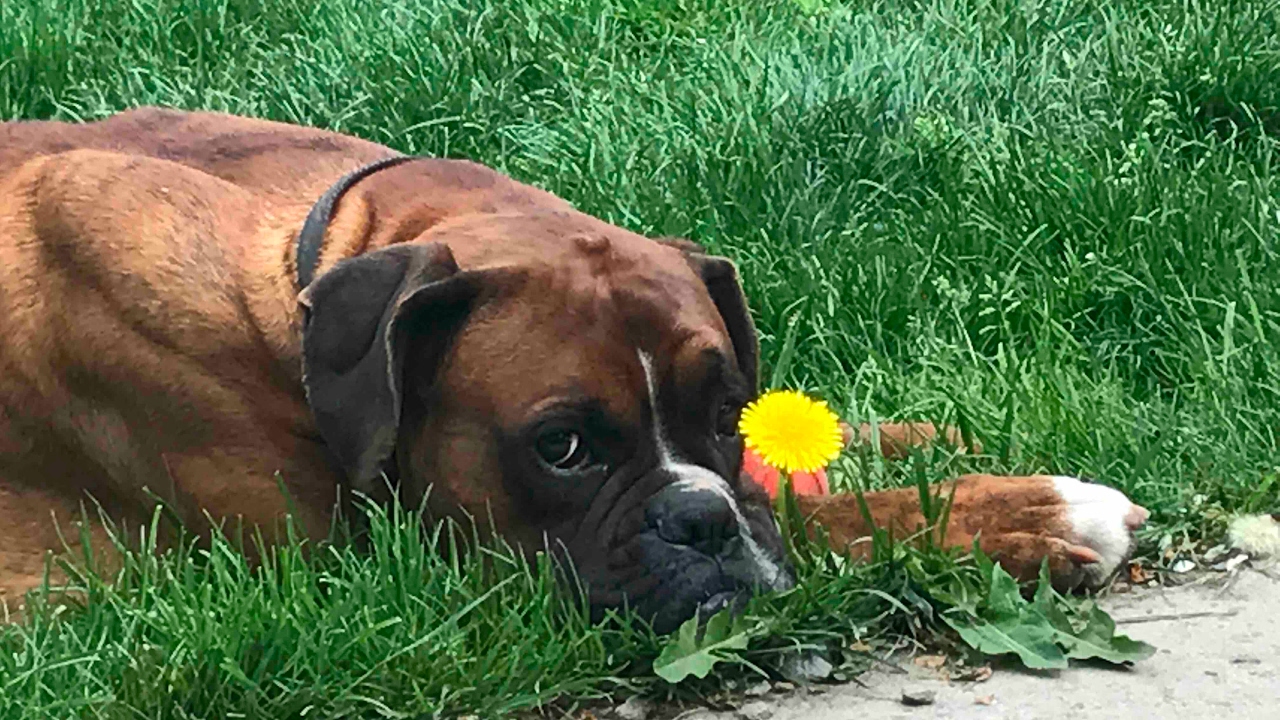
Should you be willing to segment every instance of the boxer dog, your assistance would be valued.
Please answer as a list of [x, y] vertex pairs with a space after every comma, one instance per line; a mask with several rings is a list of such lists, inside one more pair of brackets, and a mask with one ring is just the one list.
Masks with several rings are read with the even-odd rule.
[[[748, 593], [787, 588], [794, 583], [766, 492], [741, 474], [744, 446], [736, 430], [739, 412], [756, 394], [759, 362], [755, 330], [733, 264], [684, 242], [651, 240], [575, 210], [564, 200], [469, 161], [403, 157], [383, 146], [331, 132], [221, 114], [140, 108], [94, 123], [18, 122], [0, 124], [0, 594], [12, 601], [41, 581], [46, 551], [63, 549], [54, 520], [68, 521], [90, 496], [111, 519], [145, 523], [161, 499], [189, 530], [227, 521], [273, 533], [288, 512], [309, 538], [324, 538], [352, 490], [377, 498], [385, 486], [437, 517], [479, 517], [524, 549], [558, 548], [571, 558], [595, 609], [629, 603], [664, 632], [694, 613]], [[973, 476], [959, 479], [946, 542], [966, 546], [974, 540], [1026, 576], [1046, 557], [1062, 585], [1098, 584], [1124, 560], [1146, 512], [1110, 488], [1069, 478]], [[867, 494], [868, 520], [849, 496], [803, 498], [803, 509], [852, 552], [874, 523], [910, 531], [924, 523], [914, 490]]]

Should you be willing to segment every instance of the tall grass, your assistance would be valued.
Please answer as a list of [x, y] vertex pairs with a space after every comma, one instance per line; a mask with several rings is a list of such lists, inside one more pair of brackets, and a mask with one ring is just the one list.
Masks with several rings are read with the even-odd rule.
[[65, 564], [84, 609], [65, 619], [60, 611], [35, 605], [26, 624], [0, 634], [0, 717], [50, 718], [76, 715], [116, 717], [408, 717], [466, 707], [492, 717], [567, 695], [591, 695], [626, 685], [613, 675], [653, 643], [652, 636], [619, 621], [593, 627], [565, 593], [552, 592], [556, 580], [548, 562], [531, 568], [502, 544], [471, 553], [459, 552], [473, 538], [443, 524], [431, 532], [398, 507], [373, 512], [367, 551], [359, 552], [347, 545], [306, 548], [300, 541], [268, 550], [261, 565], [254, 567], [221, 535], [206, 549], [186, 545], [162, 555], [146, 540], [155, 534], [141, 532], [144, 553], [126, 552], [123, 536], [117, 538], [125, 559], [121, 569]]
[[[623, 610], [596, 622], [565, 588], [566, 576], [543, 554], [531, 564], [514, 548], [449, 523], [427, 526], [420, 515], [395, 506], [369, 506], [369, 536], [360, 548], [344, 542], [311, 546], [295, 538], [285, 545], [262, 549], [263, 560], [254, 566], [220, 533], [207, 544], [156, 550], [154, 527], [115, 532], [112, 539], [122, 560], [117, 567], [102, 565], [92, 555], [58, 562], [70, 581], [32, 595], [21, 622], [0, 627], [0, 718], [84, 717], [407, 718], [473, 713], [481, 717], [500, 717], [527, 709], [562, 716], [578, 704], [631, 693], [672, 696], [674, 690], [648, 671], [662, 643], [644, 623]], [[918, 635], [936, 623], [931, 585], [976, 597], [978, 576], [949, 555], [899, 545], [883, 551], [877, 563], [852, 565], [823, 552], [798, 556], [799, 587], [789, 592], [753, 599], [746, 614], [769, 629], [737, 663], [706, 681], [690, 683], [679, 694], [685, 698], [717, 690], [717, 681], [776, 669], [797, 651], [821, 650], [845, 672], [865, 669], [865, 651], [848, 652], [848, 640], [872, 641]]]
[[[965, 470], [1083, 474], [1115, 485], [1155, 511], [1148, 548], [1213, 531], [1222, 512], [1280, 509], [1274, 479], [1280, 460], [1280, 174], [1280, 6], [1261, 0], [1088, 0], [762, 0], [751, 2], [705, 0], [32, 0], [0, 3], [0, 118], [91, 119], [140, 103], [223, 110], [326, 127], [383, 142], [402, 151], [473, 158], [562, 195], [582, 209], [641, 232], [687, 236], [738, 260], [762, 336], [765, 376], [824, 395], [850, 419], [924, 417], [962, 423], [983, 439], [989, 453], [979, 458], [928, 457], [930, 479]], [[443, 680], [422, 690], [420, 708], [501, 707], [490, 684], [463, 698]], [[906, 471], [882, 463], [849, 461], [839, 466], [836, 483], [877, 487], [906, 481]], [[571, 676], [611, 677], [621, 656], [578, 649]], [[426, 609], [405, 607], [406, 619], [375, 633], [404, 634], [428, 626]], [[122, 628], [86, 633], [84, 657], [100, 657]], [[570, 624], [552, 654], [575, 633], [604, 648], [601, 632]], [[795, 323], [795, 355], [778, 367], [784, 335]], [[489, 637], [514, 644], [521, 633], [509, 628]], [[161, 671], [143, 653], [139, 672]], [[523, 689], [525, 705], [544, 696]], [[460, 605], [430, 610], [445, 618]]]

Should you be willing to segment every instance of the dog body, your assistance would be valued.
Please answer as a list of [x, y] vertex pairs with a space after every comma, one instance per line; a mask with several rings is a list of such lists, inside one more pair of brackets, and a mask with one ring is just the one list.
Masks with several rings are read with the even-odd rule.
[[[323, 537], [353, 488], [376, 496], [385, 474], [411, 505], [426, 501], [435, 515], [486, 518], [524, 548], [561, 547], [571, 555], [599, 607], [617, 605], [625, 596], [663, 628], [750, 589], [787, 587], [791, 581], [765, 493], [740, 476], [743, 446], [736, 432], [737, 412], [755, 395], [756, 337], [731, 265], [678, 243], [655, 242], [576, 211], [561, 199], [468, 161], [417, 159], [373, 172], [351, 185], [324, 226], [314, 269], [298, 259], [298, 233], [315, 202], [345, 173], [395, 154], [374, 143], [313, 129], [218, 114], [141, 109], [90, 124], [0, 123], [0, 597], [11, 600], [40, 581], [46, 550], [62, 547], [49, 514], [66, 523], [89, 494], [113, 517], [145, 523], [160, 498], [192, 529], [227, 520], [271, 531], [291, 511], [309, 537]], [[974, 499], [958, 519], [956, 543], [998, 526], [1013, 555], [1064, 557], [1109, 573], [1130, 548], [1129, 532], [1146, 514], [1100, 485], [1071, 497], [1062, 480], [977, 478], [961, 484]], [[831, 498], [806, 501], [851, 543], [867, 528], [848, 503]], [[877, 518], [907, 525], [920, 519], [911, 497], [889, 493], [870, 497]], [[1045, 549], [1046, 537], [1068, 550]]]

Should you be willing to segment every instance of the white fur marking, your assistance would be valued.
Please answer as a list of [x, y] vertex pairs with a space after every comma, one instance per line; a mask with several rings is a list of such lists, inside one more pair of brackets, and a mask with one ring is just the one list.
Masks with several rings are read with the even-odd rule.
[[1091, 548], [1102, 556], [1102, 562], [1087, 569], [1092, 584], [1097, 584], [1109, 577], [1130, 554], [1132, 543], [1131, 533], [1125, 521], [1132, 507], [1131, 501], [1118, 490], [1099, 484], [1085, 482], [1070, 476], [1054, 476], [1054, 488], [1067, 506], [1067, 521], [1078, 544]]
[[677, 477], [676, 487], [682, 491], [694, 492], [711, 491], [726, 500], [738, 524], [740, 535], [748, 552], [761, 572], [766, 585], [772, 590], [785, 590], [788, 586], [785, 575], [779, 565], [768, 557], [755, 539], [736, 499], [724, 479], [715, 473], [696, 465], [679, 461], [666, 437], [659, 413], [657, 386], [651, 355], [638, 349], [637, 353], [645, 375], [655, 444], [659, 457], [659, 467]]
[[651, 356], [643, 351], [638, 350], [637, 354], [645, 374], [655, 445], [658, 451], [660, 466], [670, 466], [673, 462], [673, 454], [667, 441], [661, 420], [658, 405], [658, 397], [655, 374], [653, 369]]

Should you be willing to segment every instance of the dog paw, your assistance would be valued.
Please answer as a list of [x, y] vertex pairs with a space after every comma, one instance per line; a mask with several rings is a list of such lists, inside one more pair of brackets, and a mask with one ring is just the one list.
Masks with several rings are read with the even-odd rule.
[[1122, 493], [1114, 488], [1068, 476], [1054, 476], [1052, 480], [1054, 489], [1061, 498], [1065, 524], [1068, 534], [1066, 540], [1078, 548], [1074, 554], [1082, 575], [1081, 581], [1086, 587], [1095, 588], [1104, 584], [1131, 556], [1135, 547], [1134, 532], [1145, 523], [1149, 515], [1146, 509], [1132, 502]]
[[1063, 591], [1100, 588], [1127, 562], [1136, 547], [1134, 532], [1146, 522], [1149, 512], [1112, 487], [1065, 476], [1013, 476], [970, 475], [959, 479], [952, 516], [957, 525], [948, 531], [948, 543], [959, 545], [976, 535], [984, 552], [1001, 563], [1004, 568], [1021, 581], [1035, 580], [1042, 564], [1047, 559], [1054, 586]]

